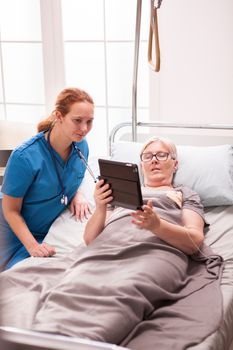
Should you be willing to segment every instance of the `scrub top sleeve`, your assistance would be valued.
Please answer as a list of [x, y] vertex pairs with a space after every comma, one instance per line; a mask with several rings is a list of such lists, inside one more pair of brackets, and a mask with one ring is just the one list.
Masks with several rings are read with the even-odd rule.
[[20, 197], [18, 198], [24, 197], [28, 189], [34, 180], [34, 176], [35, 176], [28, 160], [24, 157], [22, 153], [16, 150], [11, 155], [8, 161], [4, 176], [2, 187], [2, 192], [7, 195], [14, 197]]

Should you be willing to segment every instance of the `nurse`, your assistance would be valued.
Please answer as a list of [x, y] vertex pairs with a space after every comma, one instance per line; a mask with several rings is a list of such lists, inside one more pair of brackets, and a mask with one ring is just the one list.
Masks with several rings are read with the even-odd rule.
[[94, 116], [94, 104], [92, 99], [86, 92], [76, 88], [65, 88], [57, 97], [54, 110], [49, 117], [38, 124], [38, 133], [15, 149], [10, 156], [6, 169], [2, 186], [2, 197], [0, 208], [0, 270], [8, 269], [16, 263], [30, 256], [37, 257], [47, 257], [52, 256], [56, 253], [55, 248], [42, 242], [55, 219], [69, 206], [73, 214], [80, 219], [88, 215], [89, 207], [81, 193], [78, 189], [83, 179], [86, 168], [85, 161], [88, 157], [89, 149], [85, 137], [92, 127]]

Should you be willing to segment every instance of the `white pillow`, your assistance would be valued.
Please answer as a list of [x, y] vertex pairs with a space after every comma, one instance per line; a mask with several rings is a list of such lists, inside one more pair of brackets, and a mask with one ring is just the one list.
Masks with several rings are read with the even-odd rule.
[[[179, 165], [174, 181], [175, 184], [181, 184], [190, 187], [199, 194], [205, 207], [211, 206], [228, 205], [233, 205], [233, 146], [229, 145], [211, 146], [189, 146], [177, 145]], [[122, 161], [129, 161], [135, 163], [140, 164], [140, 157], [139, 157], [143, 144], [143, 143], [119, 141], [113, 144], [112, 159]]]
[[56, 257], [63, 255], [68, 253], [81, 244], [84, 244], [83, 235], [85, 227], [86, 222], [75, 221], [77, 220], [75, 218], [67, 208], [53, 223], [50, 228], [48, 233], [45, 238], [44, 241], [56, 249]]
[[200, 196], [205, 207], [211, 206], [228, 205], [233, 205], [233, 146], [227, 145], [221, 145], [219, 146], [204, 147], [180, 146], [177, 147], [178, 151], [179, 166], [178, 171], [175, 177], [175, 184], [184, 184], [197, 192]]

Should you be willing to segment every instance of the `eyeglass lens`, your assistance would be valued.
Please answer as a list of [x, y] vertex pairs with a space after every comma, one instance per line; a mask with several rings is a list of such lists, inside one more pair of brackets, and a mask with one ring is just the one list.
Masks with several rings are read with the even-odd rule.
[[151, 153], [147, 152], [149, 153], [142, 153], [141, 158], [141, 160], [145, 162], [150, 161], [154, 158], [155, 156], [156, 160], [161, 161], [166, 161], [168, 157], [169, 153], [165, 152]]

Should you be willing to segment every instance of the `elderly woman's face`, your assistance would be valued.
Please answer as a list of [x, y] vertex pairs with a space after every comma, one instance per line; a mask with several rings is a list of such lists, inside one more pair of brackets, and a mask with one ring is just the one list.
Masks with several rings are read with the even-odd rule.
[[[173, 176], [177, 168], [177, 160], [172, 159], [169, 148], [167, 145], [160, 141], [154, 141], [145, 148], [143, 152], [143, 159], [147, 161], [142, 161], [141, 163], [144, 179], [145, 186], [155, 187], [164, 186], [171, 186], [172, 184]], [[151, 156], [156, 154], [158, 159], [154, 156], [150, 160]]]

